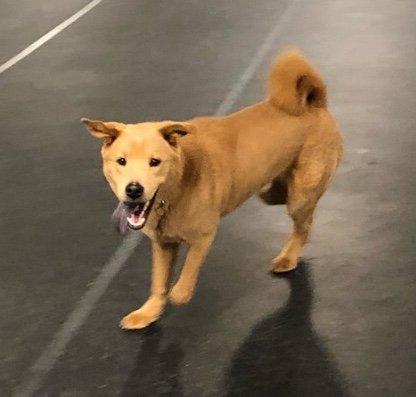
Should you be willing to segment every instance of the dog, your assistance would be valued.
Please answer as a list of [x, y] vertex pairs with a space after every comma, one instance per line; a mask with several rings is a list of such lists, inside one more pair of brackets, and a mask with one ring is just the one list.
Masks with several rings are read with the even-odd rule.
[[[342, 138], [336, 123], [327, 109], [326, 85], [300, 52], [291, 48], [278, 56], [270, 72], [267, 99], [224, 117], [199, 117], [185, 121], [161, 121], [132, 124], [85, 119], [81, 119], [92, 136], [104, 140], [101, 151], [104, 175], [120, 204], [114, 216], [121, 230], [130, 229], [141, 230], [152, 240], [152, 278], [150, 296], [143, 306], [127, 315], [121, 320], [120, 327], [130, 330], [144, 328], [159, 318], [168, 302], [179, 305], [187, 303], [193, 296], [199, 272], [216, 234], [220, 218], [234, 210], [255, 193], [268, 205], [286, 204], [294, 228], [282, 251], [272, 260], [272, 272], [289, 272], [296, 268], [301, 249], [307, 240], [317, 202], [326, 189], [341, 159], [342, 153]], [[170, 289], [170, 279], [178, 247], [182, 242], [188, 246], [187, 256], [176, 284]]]

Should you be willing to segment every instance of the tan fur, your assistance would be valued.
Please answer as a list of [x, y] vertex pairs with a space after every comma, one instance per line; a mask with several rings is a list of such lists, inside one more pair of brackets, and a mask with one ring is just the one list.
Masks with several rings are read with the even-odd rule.
[[287, 51], [277, 58], [274, 66], [271, 71], [269, 78], [269, 86], [270, 100], [283, 110], [294, 115], [300, 115], [312, 107], [325, 108], [327, 104], [326, 93], [326, 87], [322, 80], [309, 64], [307, 60], [296, 50], [292, 49]]
[[[122, 320], [121, 326], [126, 329], [142, 328], [159, 318], [168, 300], [176, 304], [183, 304], [191, 300], [197, 281], [199, 270], [214, 239], [221, 216], [230, 212], [255, 193], [268, 204], [286, 204], [294, 225], [291, 237], [271, 265], [274, 272], [288, 271], [296, 267], [300, 251], [307, 239], [315, 206], [326, 188], [341, 158], [342, 144], [338, 128], [326, 108], [326, 90], [322, 80], [301, 55], [293, 50], [280, 55], [271, 73], [268, 99], [224, 117], [202, 117], [183, 122], [170, 121], [141, 123], [132, 125], [108, 123], [108, 133], [101, 123], [97, 132], [94, 126], [97, 121], [84, 120], [92, 134], [104, 134], [105, 141], [102, 151], [104, 173], [119, 200], [125, 200], [124, 189], [127, 183], [137, 181], [143, 184], [147, 200], [159, 189], [154, 207], [143, 230], [152, 239], [153, 255], [152, 289], [149, 300], [139, 309], [132, 312]], [[170, 289], [170, 277], [179, 244], [184, 242], [190, 247], [178, 282]], [[148, 161], [151, 156], [158, 156], [163, 162], [155, 169], [149, 168]], [[127, 158], [127, 165], [121, 168], [115, 160], [120, 157]], [[178, 128], [186, 132], [178, 133]]]

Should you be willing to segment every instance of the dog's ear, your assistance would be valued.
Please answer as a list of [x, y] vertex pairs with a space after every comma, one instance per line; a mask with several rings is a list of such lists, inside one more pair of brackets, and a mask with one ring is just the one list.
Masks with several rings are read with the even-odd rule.
[[178, 137], [179, 138], [185, 136], [192, 132], [195, 127], [189, 123], [174, 123], [176, 124], [171, 124], [164, 127], [163, 126], [161, 130], [160, 131], [164, 139], [171, 145], [175, 147], [177, 146]]
[[116, 122], [105, 122], [98, 120], [91, 120], [86, 118], [82, 118], [81, 122], [85, 124], [87, 129], [91, 134], [93, 136], [97, 138], [104, 139], [106, 144], [111, 144], [121, 133], [125, 126], [124, 124]]

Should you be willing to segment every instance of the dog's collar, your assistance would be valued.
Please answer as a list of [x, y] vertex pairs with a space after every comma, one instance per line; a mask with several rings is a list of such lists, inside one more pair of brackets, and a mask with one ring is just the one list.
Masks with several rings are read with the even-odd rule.
[[169, 208], [167, 201], [163, 199], [162, 198], [159, 202], [158, 200], [157, 206], [154, 210], [157, 215], [157, 224], [156, 229], [158, 229], [160, 233], [161, 232], [162, 224], [163, 224], [168, 212], [168, 206]]
[[157, 208], [158, 209], [165, 209], [167, 207], [167, 203], [166, 200], [162, 199], [161, 199]]
[[155, 209], [155, 211], [160, 215], [158, 216], [163, 216], [166, 212], [168, 208], [168, 204], [166, 200], [162, 199], [160, 200], [159, 200]]

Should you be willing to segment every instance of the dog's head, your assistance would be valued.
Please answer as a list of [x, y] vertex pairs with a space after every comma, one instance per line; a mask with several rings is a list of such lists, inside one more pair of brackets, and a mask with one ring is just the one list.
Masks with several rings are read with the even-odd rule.
[[121, 203], [124, 203], [125, 212], [129, 226], [134, 229], [139, 229], [144, 226], [153, 206], [159, 188], [173, 175], [176, 168], [180, 166], [180, 146], [177, 141], [192, 130], [192, 125], [187, 123], [167, 121], [159, 122], [150, 122], [135, 124], [125, 124], [117, 122], [105, 122], [97, 120], [84, 119], [80, 120], [85, 124], [92, 136], [103, 140], [103, 145], [101, 151], [103, 162], [103, 172], [113, 191]]

